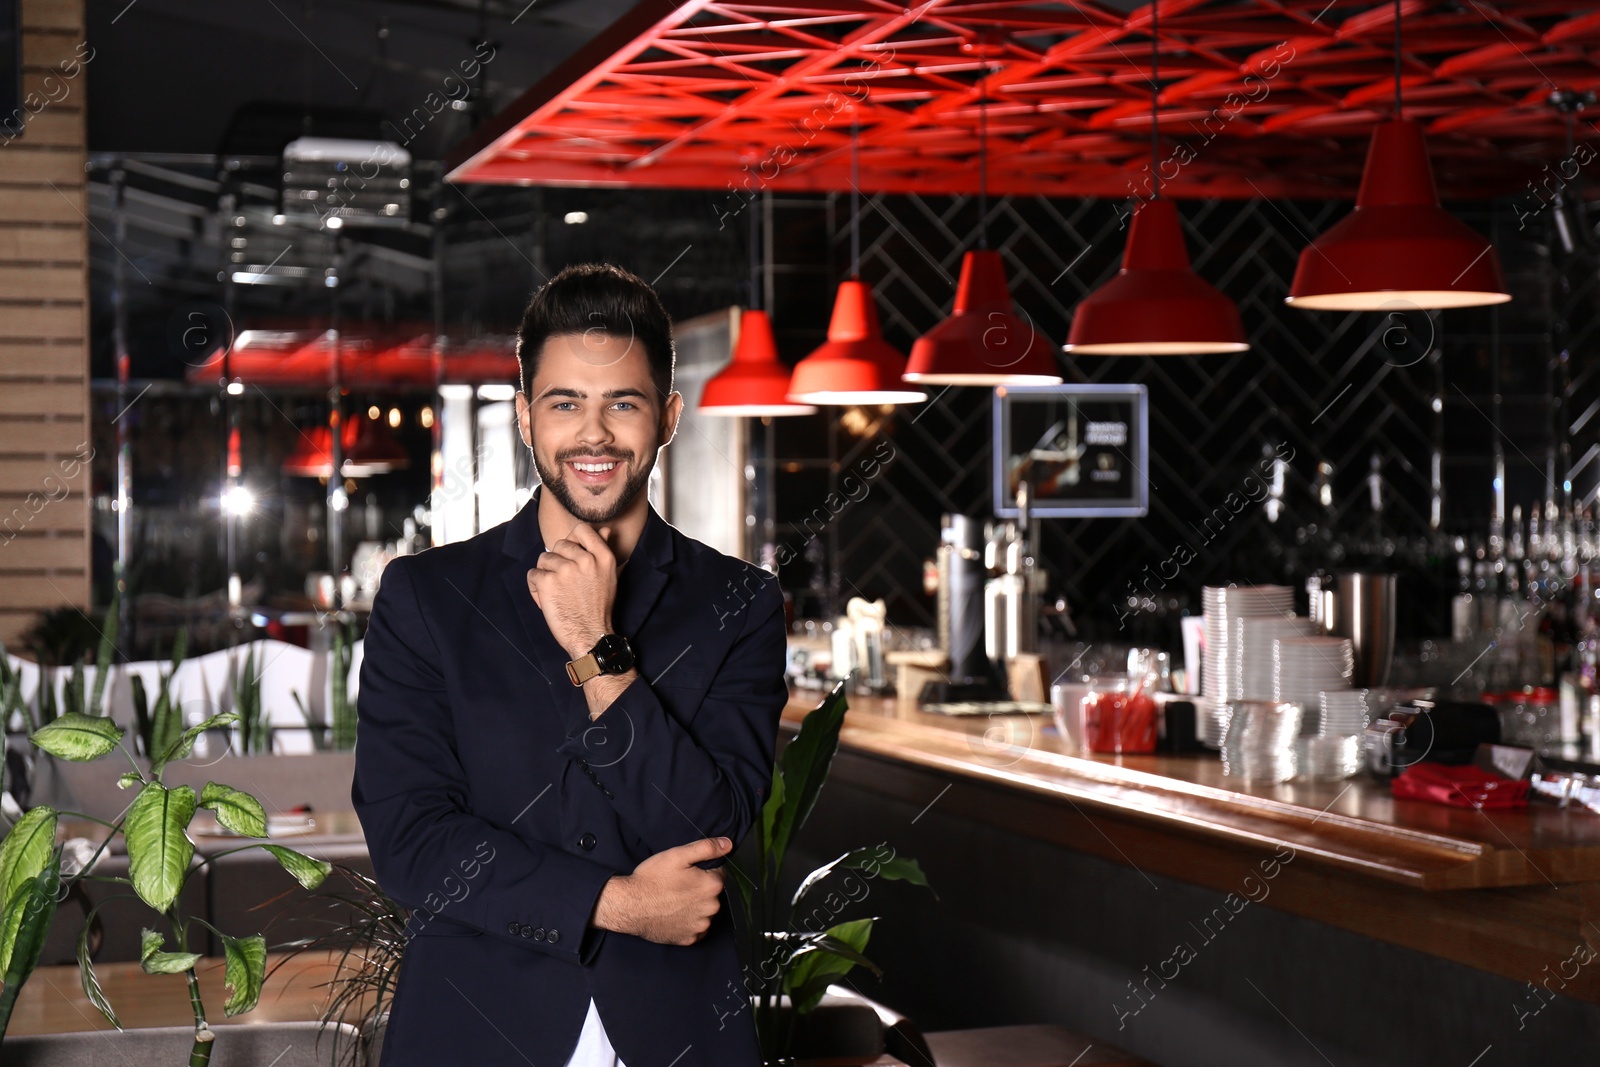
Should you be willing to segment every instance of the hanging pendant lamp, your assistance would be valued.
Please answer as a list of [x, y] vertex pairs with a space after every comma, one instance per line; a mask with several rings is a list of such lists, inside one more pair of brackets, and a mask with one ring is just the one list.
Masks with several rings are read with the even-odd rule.
[[1245, 351], [1249, 348], [1235, 304], [1191, 269], [1176, 205], [1160, 196], [1158, 104], [1159, 100], [1159, 63], [1158, 10], [1153, 2], [1151, 33], [1151, 104], [1152, 198], [1135, 208], [1120, 272], [1081, 302], [1075, 310], [1065, 350], [1074, 354], [1113, 355], [1194, 355]]
[[742, 312], [738, 340], [731, 362], [705, 384], [697, 409], [703, 413], [718, 416], [782, 416], [810, 414], [816, 412], [815, 406], [790, 402], [786, 398], [790, 390], [791, 374], [779, 359], [769, 318], [765, 311], [751, 308]]
[[903, 380], [916, 383], [977, 386], [1058, 384], [1064, 380], [1055, 363], [1056, 344], [1014, 313], [1002, 256], [987, 247], [987, 128], [985, 95], [980, 82], [979, 117], [979, 248], [964, 254], [953, 312], [914, 343]]
[[1302, 250], [1286, 304], [1313, 310], [1386, 310], [1400, 307], [1435, 309], [1490, 305], [1510, 301], [1497, 254], [1489, 241], [1441, 207], [1420, 124], [1401, 117], [1400, 5], [1395, 2], [1395, 118], [1375, 127], [1354, 211]]
[[927, 400], [927, 393], [903, 384], [906, 358], [882, 338], [872, 292], [860, 279], [859, 212], [859, 152], [857, 127], [852, 121], [851, 139], [852, 199], [851, 225], [852, 277], [840, 285], [833, 308], [826, 342], [795, 366], [788, 396], [790, 402], [823, 405], [856, 405], [918, 403]]

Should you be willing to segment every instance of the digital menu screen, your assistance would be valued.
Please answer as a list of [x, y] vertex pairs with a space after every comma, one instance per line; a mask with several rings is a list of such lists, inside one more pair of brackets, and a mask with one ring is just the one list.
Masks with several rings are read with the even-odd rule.
[[1001, 517], [1016, 517], [1017, 490], [1025, 480], [1032, 488], [1031, 513], [1037, 517], [1143, 516], [1148, 511], [1147, 416], [1148, 395], [1144, 385], [1071, 385], [996, 388], [994, 396], [994, 513]]

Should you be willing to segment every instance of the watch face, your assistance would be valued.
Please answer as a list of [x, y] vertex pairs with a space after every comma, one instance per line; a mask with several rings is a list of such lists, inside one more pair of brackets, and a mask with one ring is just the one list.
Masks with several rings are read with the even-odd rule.
[[633, 667], [634, 659], [631, 649], [625, 638], [616, 634], [607, 634], [601, 638], [592, 651], [602, 671], [612, 674], [624, 674]]

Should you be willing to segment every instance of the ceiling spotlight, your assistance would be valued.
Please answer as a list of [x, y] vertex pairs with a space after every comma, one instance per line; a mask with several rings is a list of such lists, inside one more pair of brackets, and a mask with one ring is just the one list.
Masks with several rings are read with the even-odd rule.
[[564, 214], [564, 222], [571, 225], [577, 225], [586, 223], [589, 217], [586, 211], [571, 211]]

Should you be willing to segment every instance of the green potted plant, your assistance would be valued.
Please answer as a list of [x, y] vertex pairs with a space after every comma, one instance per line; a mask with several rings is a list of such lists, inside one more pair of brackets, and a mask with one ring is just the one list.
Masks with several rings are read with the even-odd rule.
[[866, 879], [900, 880], [931, 889], [915, 859], [897, 856], [887, 843], [848, 851], [806, 875], [786, 900], [779, 888], [787, 851], [809, 816], [831, 769], [847, 705], [842, 680], [803, 720], [796, 736], [783, 750], [775, 765], [771, 789], [750, 839], [756, 857], [752, 871], [729, 862], [729, 879], [737, 888], [741, 909], [738, 915], [746, 991], [751, 995], [763, 1058], [768, 1063], [788, 1062], [793, 1047], [797, 1021], [817, 1009], [828, 986], [843, 979], [858, 965], [879, 976], [880, 969], [864, 954], [876, 919], [870, 917], [832, 923], [844, 909], [836, 894], [822, 893], [832, 874], [853, 870]]
[[[67, 711], [30, 735], [37, 748], [58, 759], [87, 763], [121, 750], [132, 769], [119, 776], [118, 787], [138, 790], [126, 812], [113, 823], [39, 806], [28, 811], [0, 844], [0, 891], [4, 896], [0, 934], [0, 973], [5, 973], [5, 989], [0, 995], [0, 1039], [4, 1034], [16, 996], [39, 957], [60, 886], [85, 879], [124, 884], [155, 913], [153, 924], [141, 931], [141, 968], [147, 973], [182, 974], [186, 977], [194, 1023], [188, 1063], [193, 1067], [208, 1065], [215, 1036], [208, 1023], [195, 970], [202, 956], [189, 950], [196, 925], [212, 930], [222, 942], [228, 997], [223, 1010], [228, 1017], [252, 1011], [259, 999], [266, 972], [266, 942], [262, 936], [232, 937], [180, 909], [184, 885], [194, 872], [228, 854], [254, 849], [265, 849], [302, 886], [315, 889], [327, 875], [330, 865], [279, 845], [256, 841], [198, 859], [187, 829], [198, 808], [210, 809], [224, 828], [247, 837], [264, 838], [267, 833], [265, 810], [255, 796], [212, 781], [197, 794], [190, 786], [169, 787], [161, 781], [164, 768], [187, 756], [203, 732], [233, 725], [238, 715], [230, 710], [183, 731], [142, 768], [122, 743], [126, 732], [108, 718]], [[99, 822], [110, 830], [93, 855], [70, 875], [61, 875], [62, 849], [55, 844], [58, 821], [64, 816]], [[122, 1027], [96, 978], [89, 951], [89, 934], [95, 915], [91, 911], [78, 938], [77, 953], [84, 994], [114, 1026]], [[120, 833], [129, 861], [126, 877], [96, 873], [97, 863]]]

